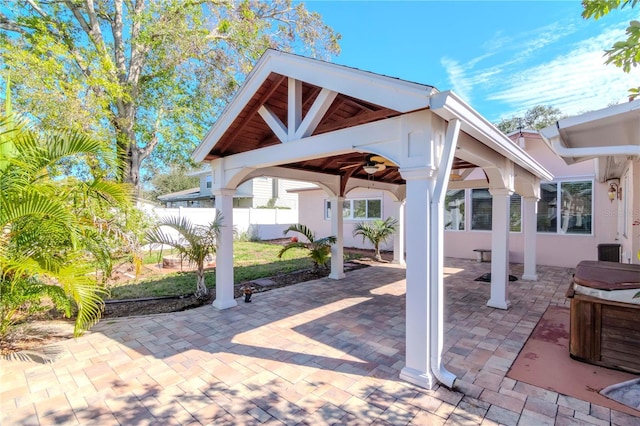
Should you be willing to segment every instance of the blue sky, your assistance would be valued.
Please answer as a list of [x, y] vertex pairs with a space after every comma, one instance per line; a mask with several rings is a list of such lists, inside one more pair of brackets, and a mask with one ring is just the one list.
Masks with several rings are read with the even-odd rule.
[[522, 115], [526, 110], [536, 105], [546, 105], [558, 108], [565, 114], [572, 115], [627, 101], [629, 88], [638, 85], [638, 69], [627, 75], [613, 65], [604, 65], [603, 51], [623, 37], [629, 20], [639, 19], [637, 10], [614, 11], [597, 21], [581, 18], [582, 5], [577, 1], [306, 1], [307, 9], [319, 12], [325, 22], [341, 35], [341, 54], [331, 60], [336, 63], [420, 83], [432, 85], [441, 91], [452, 90], [493, 123], [505, 118]]

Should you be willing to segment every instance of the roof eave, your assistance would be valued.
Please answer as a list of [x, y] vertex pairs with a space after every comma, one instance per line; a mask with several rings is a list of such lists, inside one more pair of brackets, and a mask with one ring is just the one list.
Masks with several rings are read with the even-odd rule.
[[462, 129], [489, 147], [512, 161], [538, 178], [547, 181], [553, 179], [553, 175], [540, 164], [529, 156], [526, 152], [492, 124], [467, 104], [451, 90], [432, 95], [430, 105], [431, 110], [446, 120], [457, 118], [462, 120]]

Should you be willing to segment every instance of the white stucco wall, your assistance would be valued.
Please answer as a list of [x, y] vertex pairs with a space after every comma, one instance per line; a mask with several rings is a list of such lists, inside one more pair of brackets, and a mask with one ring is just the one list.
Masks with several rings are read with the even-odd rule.
[[[299, 221], [314, 231], [317, 237], [322, 237], [329, 236], [331, 232], [331, 221], [325, 218], [325, 213], [324, 209], [325, 201], [329, 199], [326, 193], [320, 189], [306, 190], [298, 192], [299, 204]], [[389, 194], [385, 191], [365, 189], [358, 188], [351, 191], [346, 195], [345, 199], [382, 199], [382, 218], [383, 220], [390, 216], [396, 216], [397, 210], [397, 205]], [[363, 242], [361, 237], [353, 237], [352, 233], [354, 228], [361, 220], [351, 220], [345, 219], [344, 224], [344, 246], [349, 247], [369, 249], [373, 249], [373, 245], [366, 240]], [[387, 242], [381, 245], [381, 250], [393, 250], [393, 238], [391, 237]]]
[[[593, 180], [593, 188], [592, 235], [578, 235], [541, 233], [537, 233], [537, 263], [541, 265], [573, 267], [581, 260], [597, 260], [598, 254], [597, 248], [598, 244], [620, 243], [617, 239], [617, 202], [611, 203], [607, 196], [608, 184], [595, 182], [595, 164], [592, 160], [574, 164], [569, 166], [560, 158], [536, 135], [525, 138], [525, 150], [555, 176], [554, 182], [560, 181]], [[444, 231], [445, 256], [474, 259], [476, 256], [472, 249], [491, 247], [491, 231], [471, 231], [468, 217], [464, 231]], [[510, 262], [522, 263], [524, 259], [524, 236], [522, 232], [511, 232], [509, 242]], [[483, 173], [477, 169], [468, 179], [483, 178]]]

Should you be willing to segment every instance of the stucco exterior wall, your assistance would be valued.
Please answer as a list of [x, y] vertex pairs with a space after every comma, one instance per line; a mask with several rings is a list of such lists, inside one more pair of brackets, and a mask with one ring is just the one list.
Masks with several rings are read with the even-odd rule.
[[[299, 206], [299, 222], [307, 226], [319, 237], [329, 236], [331, 232], [331, 221], [325, 218], [325, 200], [329, 199], [328, 195], [322, 189], [306, 190], [298, 192]], [[358, 188], [351, 191], [346, 195], [345, 199], [382, 199], [382, 218], [383, 220], [390, 216], [396, 217], [398, 206], [390, 195], [386, 191], [382, 191]], [[363, 242], [361, 237], [353, 237], [352, 233], [354, 228], [361, 220], [351, 220], [344, 219], [344, 246], [349, 247], [369, 249], [373, 249], [373, 245], [366, 240]], [[381, 244], [381, 250], [393, 250], [393, 239], [391, 238], [385, 243]]]
[[[575, 267], [580, 260], [598, 260], [598, 244], [620, 243], [617, 237], [617, 202], [611, 203], [607, 196], [608, 184], [595, 182], [595, 164], [593, 160], [568, 165], [560, 158], [536, 135], [530, 134], [525, 140], [524, 149], [554, 175], [554, 182], [585, 180], [593, 180], [593, 188], [592, 235], [582, 235], [537, 233], [536, 248], [537, 264], [550, 266]], [[468, 222], [464, 231], [455, 231], [445, 230], [444, 235], [445, 256], [471, 259], [477, 257], [473, 249], [479, 248], [489, 249], [491, 245], [491, 231], [472, 231]], [[524, 234], [520, 232], [511, 232], [509, 242], [510, 262], [522, 263], [524, 259]], [[483, 178], [483, 173], [477, 169], [468, 179]], [[467, 198], [467, 206], [472, 201]]]

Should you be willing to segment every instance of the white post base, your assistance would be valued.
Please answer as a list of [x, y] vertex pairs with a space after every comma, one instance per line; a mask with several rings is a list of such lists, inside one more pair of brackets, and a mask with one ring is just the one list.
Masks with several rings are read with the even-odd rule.
[[216, 299], [216, 300], [213, 301], [212, 306], [218, 310], [222, 310], [230, 308], [235, 307], [238, 305], [235, 299], [230, 300], [226, 301]]
[[511, 302], [510, 301], [500, 300], [494, 300], [490, 299], [487, 304], [487, 306], [499, 309], [507, 310], [511, 306]]
[[424, 388], [430, 390], [434, 388], [437, 382], [432, 374], [419, 371], [408, 367], [404, 367], [399, 374], [401, 379], [413, 384]]
[[537, 274], [533, 274], [529, 275], [530, 274], [526, 274], [522, 275], [522, 280], [529, 281], [538, 281], [538, 276]]
[[336, 280], [339, 280], [345, 278], [345, 276], [344, 272], [334, 271], [336, 272], [332, 271], [329, 275], [328, 278]]

